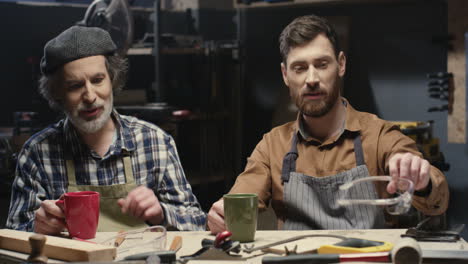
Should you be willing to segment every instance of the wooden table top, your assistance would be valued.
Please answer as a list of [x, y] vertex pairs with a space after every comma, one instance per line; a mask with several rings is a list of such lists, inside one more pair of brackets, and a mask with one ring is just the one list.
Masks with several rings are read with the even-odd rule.
[[[407, 231], [405, 229], [376, 229], [372, 230], [320, 230], [298, 231], [257, 231], [254, 243], [243, 243], [242, 246], [260, 246], [281, 240], [301, 235], [333, 235], [389, 242], [395, 244], [400, 240], [400, 235]], [[167, 232], [165, 244], [162, 247], [167, 250], [175, 236], [182, 236], [182, 248], [177, 253], [177, 257], [193, 254], [201, 248], [201, 241], [206, 238], [210, 239], [214, 239], [214, 235], [210, 235], [208, 231], [200, 231], [196, 232]], [[154, 239], [153, 234], [145, 237], [141, 236], [128, 236], [117, 250], [117, 256], [116, 261], [121, 260], [130, 255], [152, 251], [154, 250]], [[338, 243], [340, 239], [329, 237], [311, 237], [273, 247], [277, 249], [282, 249], [286, 246], [291, 249], [297, 245], [297, 252], [315, 249], [323, 245]], [[422, 250], [451, 250], [468, 251], [468, 244], [463, 240], [456, 242], [418, 242]], [[268, 256], [278, 256], [273, 254], [265, 254], [260, 251], [256, 251], [249, 254], [244, 252], [238, 260], [228, 261], [224, 261], [216, 260], [212, 261], [204, 260], [194, 260], [188, 262], [190, 263], [249, 263], [256, 264], [261, 263], [263, 257]], [[92, 241], [98, 243], [102, 243], [110, 239], [117, 234], [114, 232], [100, 232]], [[14, 256], [15, 258], [26, 259], [28, 255], [24, 254], [0, 249], [0, 254]], [[49, 260], [49, 263], [60, 262], [60, 261]]]
[[[333, 235], [389, 242], [395, 244], [401, 239], [400, 235], [406, 232], [406, 229], [375, 229], [373, 230], [320, 230], [298, 231], [257, 231], [255, 241], [251, 243], [242, 243], [242, 245], [253, 246], [257, 247], [281, 240], [303, 235]], [[177, 253], [177, 257], [187, 255], [191, 255], [201, 248], [201, 241], [205, 238], [214, 240], [214, 235], [210, 235], [207, 230], [202, 232], [167, 232], [166, 249], [168, 248], [175, 236], [182, 236], [182, 248]], [[338, 243], [340, 239], [329, 237], [311, 237], [272, 247], [276, 249], [282, 249], [286, 246], [290, 249], [297, 245], [297, 252], [305, 251], [315, 249], [323, 245]], [[422, 250], [440, 250], [444, 249], [449, 250], [468, 250], [468, 243], [463, 240], [456, 242], [418, 242]], [[118, 249], [116, 260], [121, 260], [125, 257], [134, 254], [144, 252], [151, 251], [151, 246], [149, 242], [147, 248], [141, 247], [134, 248], [127, 250], [135, 242], [127, 239], [121, 244], [122, 250]], [[249, 254], [245, 252], [241, 253], [243, 259], [236, 261], [226, 261], [226, 263], [261, 263], [263, 256], [278, 256], [273, 254], [265, 254], [260, 251], [256, 251]], [[100, 242], [112, 236], [116, 233], [99, 233], [95, 241]], [[220, 261], [194, 260], [188, 263], [214, 263]]]

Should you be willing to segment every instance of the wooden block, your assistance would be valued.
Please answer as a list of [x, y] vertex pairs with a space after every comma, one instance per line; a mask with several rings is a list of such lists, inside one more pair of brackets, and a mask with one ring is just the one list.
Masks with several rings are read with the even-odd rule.
[[[113, 261], [116, 257], [116, 248], [112, 246], [108, 246], [87, 242], [63, 238], [51, 236], [45, 236], [47, 237], [43, 252], [49, 258], [61, 260], [78, 262], [81, 261]], [[0, 229], [0, 248], [23, 253], [29, 254], [31, 250], [29, 242], [29, 237], [35, 233], [14, 230], [6, 229]]]

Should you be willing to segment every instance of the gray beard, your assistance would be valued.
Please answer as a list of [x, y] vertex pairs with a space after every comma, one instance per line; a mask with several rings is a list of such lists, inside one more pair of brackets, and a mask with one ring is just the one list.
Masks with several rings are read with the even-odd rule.
[[104, 109], [102, 113], [97, 119], [89, 121], [83, 119], [77, 115], [75, 115], [67, 111], [65, 111], [66, 116], [67, 116], [73, 125], [81, 132], [89, 134], [94, 133], [98, 131], [106, 124], [109, 119], [112, 112], [113, 98], [112, 94], [109, 103], [104, 104]]

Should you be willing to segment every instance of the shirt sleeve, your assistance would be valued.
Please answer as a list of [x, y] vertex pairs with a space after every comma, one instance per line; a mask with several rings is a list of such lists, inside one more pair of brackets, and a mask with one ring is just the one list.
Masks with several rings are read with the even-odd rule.
[[45, 200], [46, 192], [44, 188], [43, 188], [39, 179], [40, 172], [35, 161], [34, 153], [32, 153], [26, 149], [23, 149], [20, 153], [17, 163], [15, 179], [12, 186], [12, 191], [8, 218], [6, 224], [6, 228], [28, 231], [33, 231], [34, 227], [34, 211], [40, 207], [42, 196]]
[[255, 193], [258, 195], [259, 205], [259, 209], [266, 209], [271, 198], [271, 192], [272, 186], [270, 162], [270, 158], [268, 145], [269, 139], [268, 134], [266, 134], [253, 151], [251, 155], [247, 160], [247, 164], [244, 171], [239, 175], [229, 193]]
[[[430, 179], [432, 186], [430, 193], [424, 197], [416, 195], [413, 195], [413, 205], [417, 210], [426, 215], [438, 215], [442, 214], [447, 210], [449, 199], [449, 192], [447, 180], [441, 171], [435, 167], [431, 165], [430, 172]], [[381, 160], [385, 162], [382, 166], [387, 174], [389, 173], [389, 166], [388, 162], [393, 155], [399, 153], [406, 153], [408, 152], [422, 157], [422, 154], [418, 150], [416, 144], [412, 139], [401, 133], [397, 127], [388, 123], [384, 127], [379, 142], [382, 150], [379, 155], [383, 156]]]
[[162, 168], [163, 174], [159, 181], [159, 182], [156, 192], [161, 203], [161, 206], [164, 212], [164, 225], [174, 227], [182, 231], [186, 231], [205, 230], [206, 222], [206, 215], [202, 210], [195, 196], [192, 191], [191, 187], [184, 174], [172, 136], [166, 139], [167, 153], [162, 155], [167, 159], [165, 168]]

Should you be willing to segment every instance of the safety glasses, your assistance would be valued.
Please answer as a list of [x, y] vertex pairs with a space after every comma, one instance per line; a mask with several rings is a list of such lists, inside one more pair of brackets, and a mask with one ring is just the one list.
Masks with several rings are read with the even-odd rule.
[[389, 182], [392, 180], [392, 176], [372, 176], [364, 178], [358, 179], [344, 184], [339, 187], [340, 191], [343, 191], [341, 198], [337, 200], [338, 205], [344, 206], [360, 204], [370, 205], [385, 206], [388, 213], [392, 215], [399, 215], [404, 214], [408, 212], [411, 206], [412, 197], [414, 190], [414, 185], [412, 181], [404, 178], [400, 178], [396, 183], [397, 189], [396, 194], [395, 192], [396, 197], [385, 199], [346, 199], [347, 195], [351, 189], [359, 184], [366, 182], [384, 181]]

